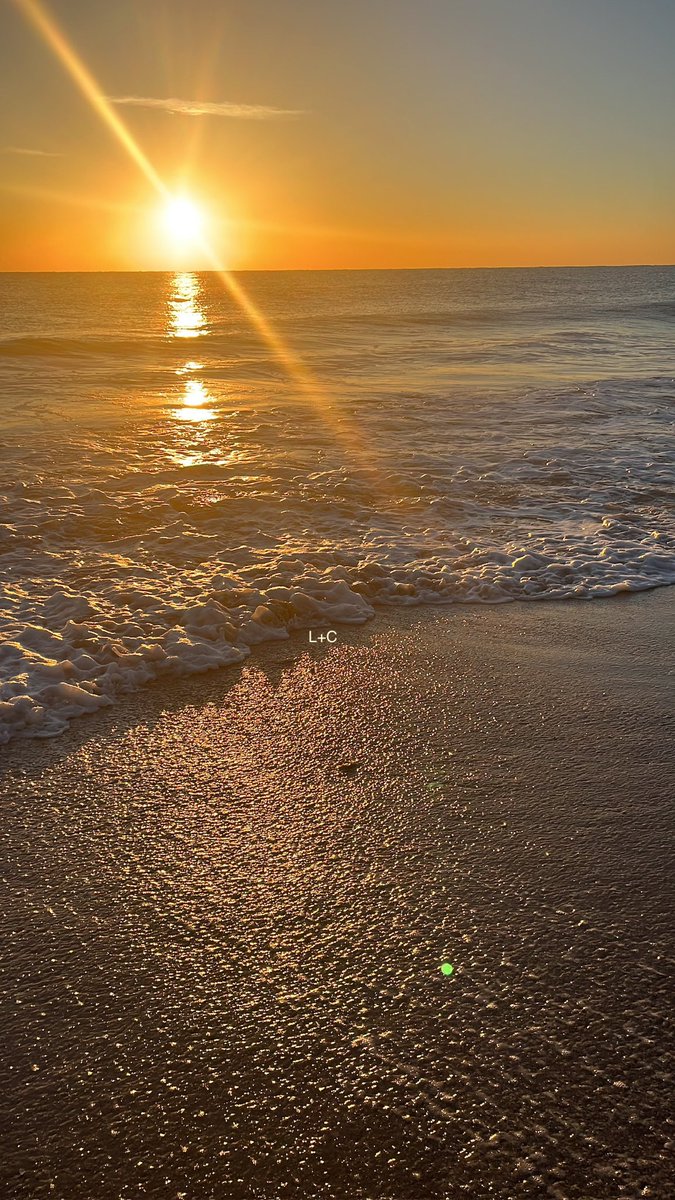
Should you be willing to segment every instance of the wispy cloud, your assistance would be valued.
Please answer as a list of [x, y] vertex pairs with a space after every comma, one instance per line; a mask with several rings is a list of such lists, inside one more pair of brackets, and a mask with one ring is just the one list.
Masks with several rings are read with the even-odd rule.
[[192, 101], [176, 98], [165, 99], [150, 97], [124, 96], [120, 97], [107, 97], [112, 104], [142, 107], [193, 117], [212, 116], [238, 119], [263, 120], [300, 116], [300, 111], [261, 105], [254, 105], [225, 101], [218, 102], [202, 101]]
[[7, 146], [2, 149], [2, 154], [31, 157], [50, 158], [61, 157], [60, 153], [37, 148], [11, 146]]

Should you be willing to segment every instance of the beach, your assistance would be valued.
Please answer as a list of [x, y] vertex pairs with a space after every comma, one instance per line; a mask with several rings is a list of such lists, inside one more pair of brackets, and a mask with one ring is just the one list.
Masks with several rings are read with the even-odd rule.
[[0, 1200], [675, 1200], [672, 1017], [675, 890], [675, 254], [671, 160], [675, 5], [653, 0], [593, 4], [353, 0], [340, 3], [11, 0], [0, 13]]
[[9, 946], [1, 984], [9, 1034], [3, 1068], [3, 1196], [15, 1200], [127, 1200], [132, 1197], [399, 1200], [554, 1198], [561, 1200], [669, 1199], [675, 1187], [668, 1094], [671, 1065], [666, 1024], [672, 976], [672, 777], [673, 590], [607, 600], [395, 609], [364, 625], [338, 626], [336, 644], [310, 644], [307, 629], [261, 647], [240, 665], [148, 687], [72, 724], [58, 739], [17, 740], [3, 750], [4, 934]]

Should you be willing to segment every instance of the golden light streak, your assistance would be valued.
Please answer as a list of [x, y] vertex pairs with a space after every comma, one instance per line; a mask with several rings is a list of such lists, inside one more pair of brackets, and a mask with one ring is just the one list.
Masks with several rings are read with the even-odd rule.
[[379, 470], [365, 453], [363, 447], [363, 435], [352, 422], [348, 424], [344, 415], [336, 412], [328, 397], [312, 372], [284, 341], [250, 298], [233, 273], [224, 268], [208, 245], [202, 243], [202, 249], [228, 292], [246, 315], [253, 326], [282, 363], [287, 373], [318, 410], [325, 424], [349, 454], [352, 459], [367, 476], [372, 487], [380, 492], [387, 490], [384, 478]]
[[[202, 241], [201, 248], [226, 289], [279, 360], [288, 374], [318, 410], [327, 425], [378, 490], [382, 490], [383, 482], [379, 472], [362, 451], [362, 438], [356, 430], [347, 426], [345, 420], [340, 421], [325, 393], [310, 370], [287, 345], [250, 298], [241, 284], [219, 261], [211, 246]], [[92, 107], [165, 202], [173, 200], [168, 189], [75, 50], [68, 42], [40, 0], [11, 0], [48, 45]]]
[[168, 196], [168, 191], [156, 171], [100, 88], [96, 81], [75, 50], [70, 45], [42, 4], [37, 0], [13, 0], [14, 4], [41, 36], [65, 68], [81, 92], [153, 186], [161, 195]]

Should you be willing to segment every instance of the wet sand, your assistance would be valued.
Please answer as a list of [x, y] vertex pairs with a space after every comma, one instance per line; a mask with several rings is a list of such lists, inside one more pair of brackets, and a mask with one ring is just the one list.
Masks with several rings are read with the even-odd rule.
[[340, 629], [336, 647], [308, 646], [307, 633], [263, 649], [248, 664], [167, 688], [150, 688], [51, 741], [16, 744], [3, 753], [3, 1026], [8, 1047], [2, 1068], [3, 1196], [10, 1200], [126, 1200], [131, 1197], [392, 1200], [556, 1198], [574, 1200], [669, 1199], [675, 1190], [666, 1023], [672, 974], [672, 702], [675, 593], [667, 590], [606, 602], [399, 611], [358, 629]]

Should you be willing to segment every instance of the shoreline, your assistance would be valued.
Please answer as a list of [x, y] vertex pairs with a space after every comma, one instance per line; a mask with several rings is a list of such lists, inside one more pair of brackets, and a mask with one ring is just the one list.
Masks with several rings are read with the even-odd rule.
[[[450, 623], [459, 622], [463, 629], [473, 620], [481, 626], [486, 613], [494, 614], [513, 609], [520, 614], [532, 609], [557, 610], [561, 607], [579, 615], [591, 608], [639, 603], [647, 597], [665, 593], [675, 598], [675, 584], [662, 584], [650, 589], [591, 599], [515, 600], [477, 603], [429, 604], [377, 607], [373, 616], [361, 622], [336, 623], [337, 642], [332, 646], [309, 644], [310, 629], [306, 628], [291, 631], [288, 636], [254, 643], [245, 659], [182, 675], [160, 676], [116, 697], [110, 705], [71, 717], [65, 729], [55, 735], [27, 737], [18, 734], [0, 746], [0, 784], [4, 766], [22, 753], [22, 747], [33, 747], [33, 756], [42, 757], [39, 748], [73, 738], [76, 745], [86, 729], [97, 735], [109, 725], [116, 729], [121, 709], [131, 721], [146, 697], [153, 697], [151, 707], [155, 710], [157, 697], [163, 697], [170, 706], [183, 698], [188, 705], [212, 683], [218, 691], [222, 680], [227, 690], [235, 685], [247, 669], [259, 667], [263, 671], [278, 664], [287, 667], [295, 663], [304, 655], [319, 659], [343, 646], [365, 646], [391, 628], [404, 636], [426, 621], [447, 618]], [[566, 621], [559, 622], [553, 613], [550, 623], [554, 631], [565, 627]], [[542, 622], [523, 618], [526, 628], [537, 628]], [[325, 632], [329, 626], [317, 625], [314, 634]], [[595, 618], [589, 622], [591, 628], [598, 628]]]
[[[340, 627], [334, 648], [302, 646], [307, 633], [262, 647], [240, 667], [144, 689], [49, 740], [14, 742], [3, 753], [3, 825], [10, 896], [1, 919], [13, 953], [4, 981], [9, 1049], [3, 1073], [7, 1153], [2, 1172], [7, 1200], [119, 1200], [133, 1195], [358, 1200], [434, 1200], [470, 1196], [613, 1200], [619, 1194], [668, 1197], [673, 1181], [666, 1125], [668, 972], [672, 957], [672, 684], [675, 613], [672, 590], [662, 589], [610, 601], [389, 610], [364, 626]], [[443, 960], [456, 967], [450, 980], [439, 973]]]

